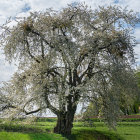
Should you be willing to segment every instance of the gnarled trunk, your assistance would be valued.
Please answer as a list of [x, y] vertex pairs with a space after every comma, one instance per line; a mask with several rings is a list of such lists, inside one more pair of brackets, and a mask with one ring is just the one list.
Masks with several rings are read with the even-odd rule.
[[74, 118], [75, 110], [70, 110], [64, 113], [63, 112], [59, 113], [57, 117], [58, 117], [57, 124], [55, 128], [54, 129], [54, 133], [58, 133], [64, 135], [70, 135], [71, 133], [72, 128], [73, 126], [73, 122]]

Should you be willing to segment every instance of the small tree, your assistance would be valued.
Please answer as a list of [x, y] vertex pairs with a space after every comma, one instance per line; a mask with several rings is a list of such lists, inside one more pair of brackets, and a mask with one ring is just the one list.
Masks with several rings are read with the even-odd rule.
[[[132, 92], [131, 91], [135, 88], [133, 71], [130, 66], [134, 61], [133, 47], [135, 46], [135, 41], [131, 33], [135, 23], [139, 22], [138, 16], [131, 11], [117, 7], [106, 7], [108, 8], [100, 7], [94, 11], [81, 3], [76, 6], [70, 5], [60, 11], [54, 11], [50, 9], [43, 13], [39, 12], [32, 13], [29, 17], [22, 19], [16, 19], [17, 23], [14, 27], [9, 27], [9, 22], [3, 26], [3, 32], [1, 35], [1, 45], [4, 49], [4, 52], [7, 60], [11, 61], [17, 59], [19, 62], [19, 69], [17, 73], [15, 73], [13, 77], [1, 90], [3, 98], [1, 98], [1, 111], [4, 111], [3, 114], [7, 113], [11, 114], [11, 112], [21, 115], [27, 115], [50, 109], [58, 118], [56, 127], [54, 129], [54, 133], [67, 134], [71, 134], [72, 125], [77, 106], [79, 102], [87, 102], [91, 100], [98, 101], [102, 104], [101, 108], [106, 119], [109, 125], [114, 127], [119, 108], [119, 97], [122, 93], [127, 96], [131, 96]], [[127, 90], [127, 92], [122, 92]]]

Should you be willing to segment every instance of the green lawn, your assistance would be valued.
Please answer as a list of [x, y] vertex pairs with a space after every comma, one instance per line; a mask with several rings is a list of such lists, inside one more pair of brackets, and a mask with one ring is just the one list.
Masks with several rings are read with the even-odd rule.
[[[67, 136], [67, 140], [140, 140], [140, 122], [124, 122], [118, 123], [117, 130], [118, 131], [112, 131], [107, 128], [103, 122], [94, 122], [94, 127], [86, 127], [82, 125], [85, 125], [81, 122], [75, 122], [74, 125], [74, 127], [72, 131], [72, 135], [68, 137]], [[8, 123], [3, 125], [4, 124], [0, 124], [0, 131], [1, 129], [0, 136], [0, 140], [66, 140], [66, 138], [65, 138], [60, 135], [52, 133], [53, 129], [54, 125], [55, 127], [56, 122], [35, 122], [31, 124], [25, 124], [19, 123], [18, 125], [16, 121], [13, 125], [13, 123], [11, 124]]]
[[51, 133], [53, 134], [41, 133], [26, 133], [12, 132], [0, 132], [0, 140], [66, 140], [65, 138], [60, 136], [60, 135], [55, 134]]
[[[105, 135], [110, 137], [111, 139], [112, 140], [116, 140], [120, 139], [125, 140], [140, 140], [140, 122], [124, 122], [118, 123], [117, 130], [118, 131], [112, 131], [107, 128], [104, 124], [105, 123], [100, 122], [96, 122], [94, 123], [95, 127], [96, 128], [89, 128], [87, 129], [92, 129], [93, 131], [97, 131]], [[78, 128], [81, 129], [81, 127]], [[83, 129], [85, 129], [84, 126]], [[75, 125], [76, 127], [76, 124]]]

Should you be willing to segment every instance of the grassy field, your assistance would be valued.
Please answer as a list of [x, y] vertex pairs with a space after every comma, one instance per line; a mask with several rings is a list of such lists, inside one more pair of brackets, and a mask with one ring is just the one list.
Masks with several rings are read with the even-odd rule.
[[34, 122], [30, 124], [27, 124], [19, 121], [17, 124], [17, 122], [7, 123], [3, 124], [2, 122], [0, 125], [0, 140], [140, 140], [140, 122], [119, 122], [117, 127], [117, 131], [112, 131], [107, 128], [103, 122], [94, 122], [94, 123], [93, 127], [88, 127], [83, 125], [85, 124], [81, 122], [76, 122], [74, 123], [74, 127], [72, 131], [72, 135], [66, 138], [65, 138], [60, 135], [52, 133], [54, 127], [56, 123], [56, 121], [50, 121], [51, 120], [44, 122], [45, 121]]
[[23, 133], [19, 132], [21, 133], [17, 132], [0, 132], [0, 140], [66, 140], [65, 138], [60, 136], [61, 135], [53, 134], [38, 133]]

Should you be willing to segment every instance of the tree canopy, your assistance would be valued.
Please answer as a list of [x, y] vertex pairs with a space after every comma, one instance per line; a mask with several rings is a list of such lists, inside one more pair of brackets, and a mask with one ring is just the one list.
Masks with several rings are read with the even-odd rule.
[[31, 13], [29, 17], [16, 19], [17, 24], [11, 27], [8, 22], [2, 26], [1, 43], [1, 48], [3, 48], [6, 59], [10, 62], [16, 60], [19, 62], [19, 70], [15, 73], [10, 81], [4, 84], [4, 85], [1, 89], [0, 107], [1, 115], [9, 114], [22, 115], [28, 115], [42, 111], [44, 112], [48, 107], [58, 118], [57, 125], [54, 129], [54, 132], [64, 134], [70, 134], [73, 126], [72, 124], [78, 103], [83, 102], [90, 102], [91, 100], [99, 104], [103, 115], [110, 126], [114, 127], [115, 125], [119, 110], [120, 96], [129, 96], [134, 97], [136, 88], [135, 79], [131, 65], [135, 62], [133, 49], [135, 45], [135, 39], [132, 33], [136, 23], [139, 23], [140, 20], [137, 14], [122, 8], [114, 6], [105, 7], [100, 7], [94, 10], [83, 4], [79, 4], [75, 6], [71, 5], [59, 11], [49, 9], [44, 12], [37, 12]]

